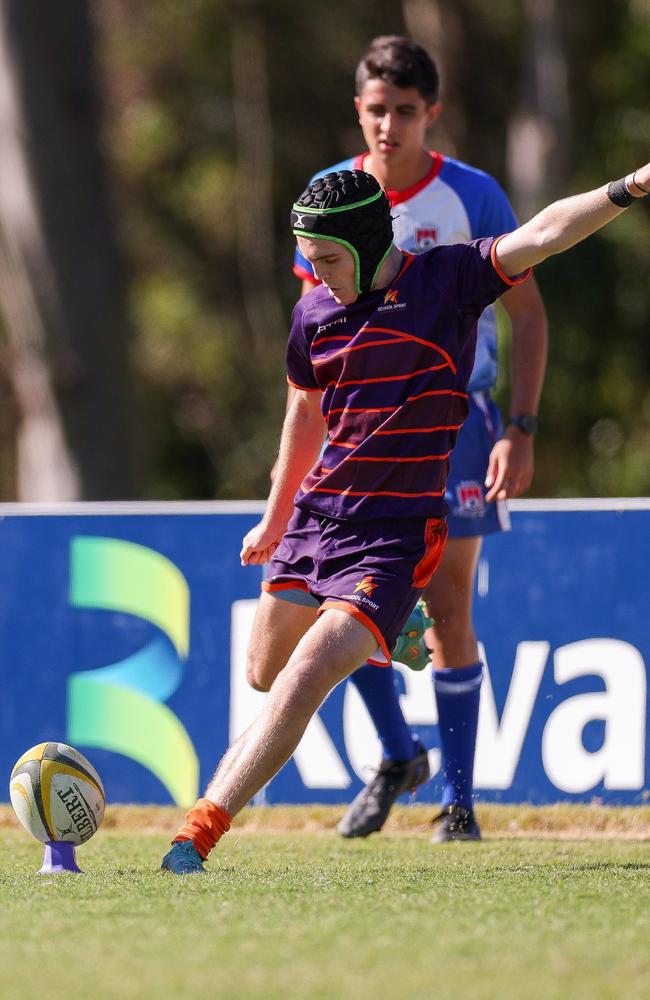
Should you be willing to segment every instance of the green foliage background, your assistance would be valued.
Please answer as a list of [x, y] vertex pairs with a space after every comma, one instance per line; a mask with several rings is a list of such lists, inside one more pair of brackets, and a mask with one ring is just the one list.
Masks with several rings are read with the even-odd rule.
[[[363, 148], [352, 103], [354, 66], [369, 40], [379, 33], [406, 32], [408, 5], [385, 0], [369, 4], [354, 0], [311, 10], [283, 0], [188, 0], [182, 5], [170, 0], [145, 5], [103, 0], [96, 6], [100, 61], [107, 104], [105, 144], [114, 170], [116, 215], [128, 264], [130, 308], [136, 333], [133, 351], [138, 399], [140, 496], [154, 498], [264, 497], [278, 438], [285, 397], [283, 354], [291, 308], [300, 290], [291, 270], [293, 247], [287, 224], [288, 207], [315, 170]], [[645, 203], [567, 255], [539, 266], [538, 277], [549, 313], [551, 345], [533, 494], [543, 496], [643, 495], [650, 489], [650, 213]], [[586, 189], [623, 173], [650, 156], [650, 3], [646, 0], [612, 0], [607, 5], [565, 4], [556, 17], [567, 62], [570, 129], [562, 156], [562, 194]], [[454, 0], [454, 92], [443, 90], [447, 128], [438, 147], [493, 173], [507, 186], [505, 153], [508, 123], [521, 98], [528, 50], [524, 4], [513, 0]], [[247, 287], [245, 253], [238, 244], [242, 135], [238, 128], [237, 68], [257, 74], [259, 137], [270, 124], [272, 166], [266, 224], [272, 236], [261, 250], [267, 266], [253, 293]], [[507, 407], [507, 338], [503, 339], [504, 381], [498, 396]], [[420, 17], [445, 9], [449, 3], [418, 3]], [[260, 140], [260, 167], [267, 181], [268, 160]], [[251, 330], [251, 309], [264, 332], [261, 338]], [[251, 32], [250, 65], [246, 65], [247, 32]]]

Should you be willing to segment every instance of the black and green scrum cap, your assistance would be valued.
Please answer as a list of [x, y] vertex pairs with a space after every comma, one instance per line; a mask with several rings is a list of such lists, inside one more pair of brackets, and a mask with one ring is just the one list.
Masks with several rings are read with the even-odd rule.
[[352, 253], [355, 264], [355, 280], [357, 293], [368, 291], [391, 248], [393, 236], [389, 200], [374, 176], [360, 170], [339, 170], [313, 180], [294, 205], [291, 214], [292, 234], [312, 239], [329, 240], [343, 245]]

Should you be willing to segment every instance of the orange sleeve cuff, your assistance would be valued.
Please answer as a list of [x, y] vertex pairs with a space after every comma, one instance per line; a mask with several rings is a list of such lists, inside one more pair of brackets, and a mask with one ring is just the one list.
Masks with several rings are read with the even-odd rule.
[[513, 277], [507, 276], [500, 266], [496, 256], [496, 248], [501, 239], [508, 234], [504, 234], [495, 239], [491, 247], [490, 253], [492, 265], [500, 278], [507, 284], [511, 286], [518, 285], [527, 279], [532, 272], [532, 268], [530, 267], [520, 274]]
[[304, 392], [321, 392], [320, 387], [306, 387], [299, 385], [291, 380], [292, 379], [287, 375], [287, 381], [290, 386], [297, 390]]

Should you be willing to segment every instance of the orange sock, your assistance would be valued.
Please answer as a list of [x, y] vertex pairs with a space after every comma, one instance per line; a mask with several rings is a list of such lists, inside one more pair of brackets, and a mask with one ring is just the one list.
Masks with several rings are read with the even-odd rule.
[[184, 823], [180, 828], [173, 842], [186, 841], [190, 840], [204, 859], [205, 859], [223, 834], [229, 831], [231, 824], [231, 816], [224, 810], [206, 798], [200, 798], [192, 809], [186, 813]]

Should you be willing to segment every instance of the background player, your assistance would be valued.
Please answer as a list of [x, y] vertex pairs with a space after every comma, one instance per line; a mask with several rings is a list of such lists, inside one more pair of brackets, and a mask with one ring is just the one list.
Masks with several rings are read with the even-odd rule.
[[[472, 600], [482, 536], [510, 527], [505, 500], [528, 490], [533, 474], [533, 441], [547, 350], [546, 315], [535, 280], [531, 278], [507, 292], [501, 300], [509, 316], [512, 333], [510, 420], [506, 430], [490, 393], [497, 379], [497, 337], [495, 308], [489, 305], [480, 320], [475, 364], [470, 383], [470, 411], [453, 450], [447, 486], [449, 540], [439, 569], [423, 596], [434, 623], [431, 635], [434, 686], [438, 707], [444, 789], [434, 840], [477, 839], [481, 836], [472, 809], [473, 773], [482, 669], [472, 619]], [[410, 40], [396, 35], [376, 38], [357, 67], [355, 105], [368, 151], [324, 170], [316, 177], [335, 169], [363, 169], [376, 177], [391, 201], [395, 244], [412, 252], [510, 231], [517, 225], [510, 203], [496, 181], [485, 173], [426, 149], [426, 132], [440, 117], [438, 70], [425, 50]], [[379, 671], [366, 664], [351, 676], [381, 737], [383, 760], [375, 779], [355, 799], [338, 828], [344, 837], [364, 836], [381, 828], [396, 797], [430, 777], [425, 747], [414, 737], [401, 712], [394, 670]], [[297, 250], [293, 272], [303, 280], [303, 295], [317, 282], [309, 264]]]
[[[243, 538], [242, 564], [270, 563], [269, 577], [257, 607], [248, 654], [250, 668], [271, 690], [261, 713], [223, 757], [203, 797], [188, 813], [161, 865], [177, 875], [203, 872], [203, 861], [239, 812], [291, 757], [311, 717], [332, 688], [363, 662], [389, 663], [390, 651], [420, 592], [439, 562], [446, 534], [444, 496], [448, 454], [468, 409], [466, 388], [471, 374], [478, 318], [485, 307], [536, 264], [571, 247], [618, 216], [626, 206], [650, 193], [650, 162], [618, 182], [554, 203], [514, 232], [461, 245], [437, 247], [421, 255], [402, 253], [392, 243], [389, 202], [370, 174], [340, 171], [310, 185], [292, 211], [292, 229], [324, 285], [300, 300], [294, 311], [287, 353], [288, 377], [297, 390], [284, 421], [277, 472], [262, 521]], [[405, 304], [386, 327], [379, 311], [388, 301]], [[326, 418], [328, 430], [325, 451], [318, 457]]]

